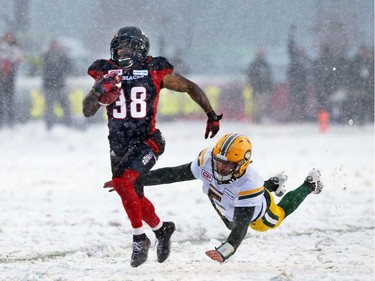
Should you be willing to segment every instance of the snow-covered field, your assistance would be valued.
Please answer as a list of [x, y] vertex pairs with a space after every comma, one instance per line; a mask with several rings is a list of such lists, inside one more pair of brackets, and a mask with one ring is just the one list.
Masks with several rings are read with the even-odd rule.
[[[200, 182], [196, 181], [146, 188], [146, 194], [154, 203], [161, 218], [174, 221], [178, 227], [174, 235], [170, 258], [163, 264], [157, 263], [154, 244], [145, 264], [138, 268], [130, 268], [130, 261], [132, 232], [118, 195], [102, 189], [102, 183], [110, 178], [107, 136], [107, 129], [104, 123], [92, 125], [84, 131], [57, 127], [48, 133], [41, 122], [23, 124], [11, 129], [0, 129], [0, 280], [187, 280], [192, 281], [213, 280], [270, 280], [274, 281], [297, 280], [351, 280], [366, 281], [374, 278], [374, 126], [332, 126], [327, 134], [320, 134], [316, 125], [257, 125], [246, 123], [233, 123], [223, 120], [220, 135], [230, 132], [239, 132], [248, 135], [253, 143], [253, 166], [266, 178], [284, 169], [290, 177], [286, 188], [292, 190], [303, 182], [307, 172], [313, 167], [321, 168], [325, 190], [319, 195], [310, 195], [295, 213], [288, 217], [278, 229], [264, 233], [257, 233], [250, 229], [246, 238], [234, 256], [226, 263], [220, 264], [209, 259], [203, 252], [221, 244], [229, 233], [200, 189]], [[190, 161], [205, 147], [213, 145], [219, 137], [204, 141], [205, 120], [200, 122], [188, 122], [158, 123], [167, 141], [167, 148], [156, 167], [181, 164]], [[153, 233], [147, 228], [148, 237], [154, 239]]]

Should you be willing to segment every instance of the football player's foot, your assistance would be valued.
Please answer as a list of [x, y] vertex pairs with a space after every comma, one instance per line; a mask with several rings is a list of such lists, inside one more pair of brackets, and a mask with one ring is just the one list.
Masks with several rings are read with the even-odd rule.
[[168, 257], [170, 253], [171, 243], [170, 239], [175, 230], [175, 224], [172, 222], [164, 222], [161, 228], [155, 232], [157, 240], [157, 260], [159, 263], [163, 263]]
[[[148, 253], [151, 243], [151, 242], [148, 237], [144, 234], [142, 235], [134, 235], [133, 238], [133, 250], [131, 258], [131, 266], [133, 267], [137, 267], [144, 263], [147, 259], [148, 257]], [[143, 236], [141, 237], [136, 237], [138, 236]]]
[[270, 192], [271, 191], [275, 192], [275, 195], [279, 197], [283, 195], [286, 192], [285, 187], [285, 182], [287, 181], [288, 177], [284, 171], [282, 171], [275, 176], [270, 178], [271, 184]]
[[313, 194], [319, 194], [322, 190], [324, 185], [323, 184], [321, 181], [321, 173], [318, 169], [312, 168], [314, 169], [310, 170], [305, 180], [305, 184], [306, 182], [310, 187], [312, 191]]

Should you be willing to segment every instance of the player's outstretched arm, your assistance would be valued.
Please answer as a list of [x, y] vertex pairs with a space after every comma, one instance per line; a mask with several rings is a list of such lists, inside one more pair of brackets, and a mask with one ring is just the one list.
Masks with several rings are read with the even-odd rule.
[[[191, 162], [190, 163], [184, 164], [179, 166], [162, 168], [150, 171], [146, 174], [138, 177], [137, 182], [138, 185], [145, 186], [167, 184], [176, 182], [187, 181], [196, 179], [192, 173], [190, 168]], [[103, 188], [108, 188], [110, 192], [114, 191], [113, 186], [112, 180], [111, 180], [104, 183]]]
[[231, 226], [231, 232], [226, 241], [221, 245], [213, 250], [206, 251], [206, 255], [212, 259], [217, 261], [221, 263], [225, 261], [231, 257], [236, 251], [245, 237], [254, 212], [255, 207], [236, 207], [234, 214], [234, 220]]
[[176, 73], [166, 75], [163, 79], [163, 87], [171, 90], [181, 92], [187, 92], [190, 96], [204, 111], [206, 113], [213, 111], [213, 109], [206, 95], [200, 87], [196, 84], [183, 76]]
[[167, 167], [149, 171], [147, 174], [143, 175], [140, 179], [144, 186], [156, 185], [167, 184], [176, 182], [187, 181], [196, 179], [192, 173], [190, 167], [192, 162], [178, 166], [172, 167]]
[[184, 92], [188, 93], [191, 98], [202, 108], [207, 115], [208, 119], [206, 128], [205, 137], [206, 139], [211, 132], [210, 138], [212, 138], [216, 135], [220, 128], [220, 121], [223, 115], [217, 115], [214, 111], [206, 95], [202, 89], [196, 84], [183, 76], [176, 73], [166, 75], [163, 79], [163, 87], [171, 90], [180, 92]]

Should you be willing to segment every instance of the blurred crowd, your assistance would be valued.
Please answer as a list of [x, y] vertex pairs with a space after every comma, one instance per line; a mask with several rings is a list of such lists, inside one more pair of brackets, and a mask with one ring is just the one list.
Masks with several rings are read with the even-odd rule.
[[[357, 49], [354, 55], [349, 56], [326, 45], [321, 46], [319, 55], [313, 59], [307, 55], [305, 49], [296, 43], [296, 27], [292, 26], [288, 37], [287, 48], [289, 56], [289, 61], [286, 72], [286, 80], [281, 83], [273, 80], [271, 63], [267, 60], [266, 49], [259, 48], [246, 70], [245, 83], [251, 88], [252, 100], [251, 121], [258, 123], [267, 122], [306, 122], [315, 121], [320, 117], [329, 118], [331, 122], [344, 124], [350, 122], [357, 124], [373, 123], [374, 119], [374, 52], [373, 47], [362, 46]], [[46, 127], [49, 131], [55, 124], [61, 123], [69, 127], [73, 125], [67, 92], [66, 81], [69, 76], [80, 75], [85, 75], [84, 71], [78, 70], [75, 60], [71, 58], [68, 51], [56, 38], [52, 38], [46, 51], [41, 50], [36, 61], [29, 61], [28, 71], [30, 76], [38, 76], [42, 78], [41, 93], [44, 99], [44, 118]], [[16, 121], [16, 116], [19, 110], [15, 102], [15, 86], [17, 74], [21, 63], [27, 59], [14, 33], [7, 31], [0, 39], [0, 128], [4, 126], [12, 127]], [[191, 74], [192, 70], [186, 64], [182, 50], [177, 49], [171, 57], [171, 62], [175, 67], [175, 71], [181, 74]], [[280, 117], [280, 107], [284, 108], [282, 117]], [[61, 112], [59, 118], [56, 110], [57, 106]]]
[[[47, 129], [50, 130], [56, 123], [61, 123], [67, 126], [72, 126], [70, 108], [66, 83], [67, 77], [74, 73], [74, 64], [67, 51], [54, 37], [49, 43], [48, 49], [45, 52], [41, 51], [39, 68], [30, 68], [42, 76], [42, 94], [44, 98], [44, 117]], [[20, 65], [25, 58], [22, 48], [13, 32], [8, 31], [0, 38], [0, 128], [4, 126], [12, 127], [16, 122], [16, 116], [22, 108], [17, 107], [16, 101], [16, 79]], [[62, 119], [56, 113], [56, 106], [62, 109]], [[38, 75], [34, 73], [31, 75]]]
[[[315, 60], [308, 57], [304, 49], [296, 44], [295, 35], [295, 27], [292, 25], [287, 44], [289, 56], [289, 63], [287, 69], [287, 84], [288, 102], [286, 103], [288, 116], [285, 121], [298, 122], [312, 121], [318, 118], [329, 118], [332, 123], [351, 123], [362, 124], [374, 122], [374, 50], [365, 46], [361, 46], [352, 57], [346, 56], [341, 52], [333, 49], [328, 46], [322, 46], [319, 56]], [[254, 59], [250, 64], [247, 70], [247, 82], [251, 86], [254, 104], [253, 121], [262, 122], [273, 118], [273, 113], [270, 104], [274, 101], [273, 97], [278, 90], [275, 86], [272, 77], [272, 71], [264, 50], [260, 49], [256, 54]]]
[[22, 60], [22, 52], [20, 47], [13, 33], [7, 31], [0, 40], [0, 127], [7, 125], [12, 126], [15, 122], [15, 83], [16, 73], [19, 66]]

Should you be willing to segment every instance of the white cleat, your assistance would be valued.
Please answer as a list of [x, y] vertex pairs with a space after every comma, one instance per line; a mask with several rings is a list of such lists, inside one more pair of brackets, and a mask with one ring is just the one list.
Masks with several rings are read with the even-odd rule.
[[276, 185], [278, 185], [278, 188], [274, 191], [276, 196], [280, 197], [286, 192], [285, 185], [286, 180], [287, 182], [288, 177], [284, 171], [282, 171], [275, 176], [271, 178], [272, 182]]
[[313, 194], [319, 194], [322, 190], [324, 185], [323, 184], [321, 181], [321, 173], [318, 169], [312, 168], [314, 169], [310, 170], [305, 180], [305, 182], [309, 184]]

